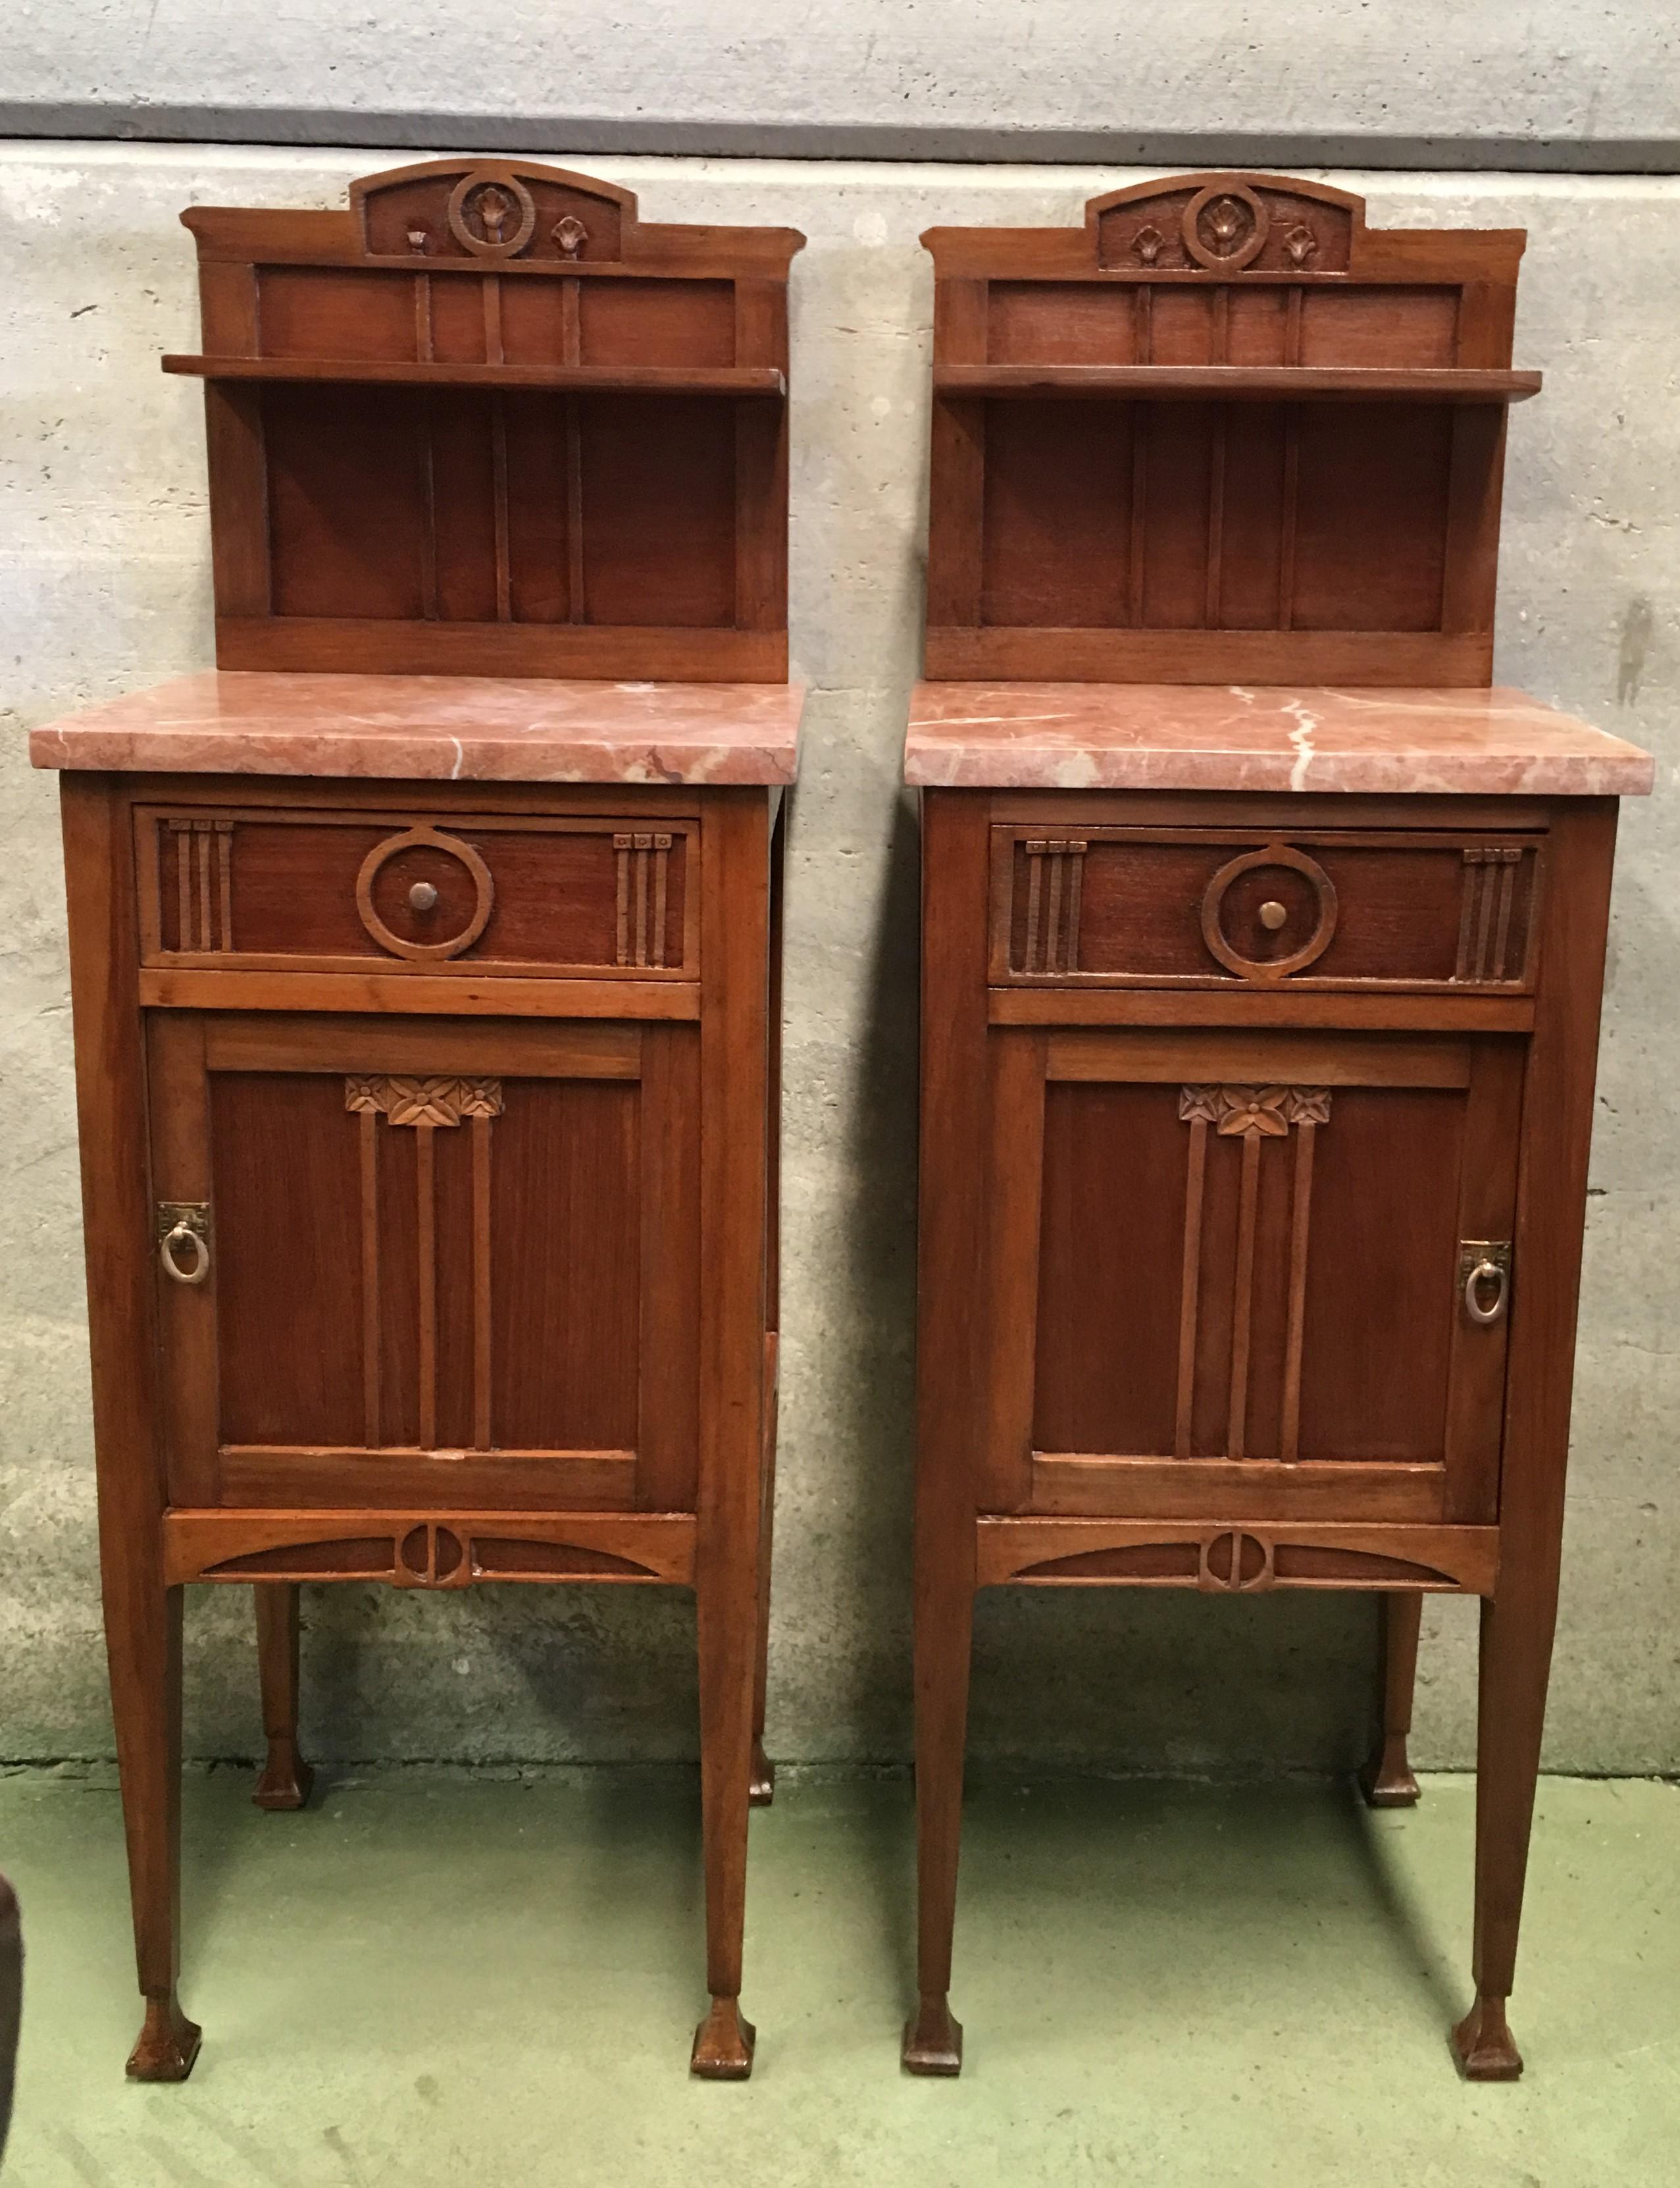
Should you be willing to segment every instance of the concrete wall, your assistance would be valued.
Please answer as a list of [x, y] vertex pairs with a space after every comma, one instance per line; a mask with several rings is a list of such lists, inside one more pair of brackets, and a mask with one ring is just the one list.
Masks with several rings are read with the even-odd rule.
[[[1087, 195], [1140, 177], [1122, 168], [955, 167], [594, 158], [593, 170], [639, 190], [650, 218], [791, 223], [811, 239], [794, 265], [792, 624], [796, 672], [811, 683], [804, 772], [795, 801], [788, 921], [785, 1390], [770, 1745], [783, 1757], [891, 1760], [906, 1752], [916, 856], [914, 815], [897, 782], [905, 696], [918, 657], [931, 279], [915, 237], [929, 223], [1071, 223]], [[37, 145], [0, 149], [0, 656], [6, 666], [0, 756], [0, 1035], [7, 1131], [0, 1141], [0, 1757], [99, 1754], [109, 1746], [99, 1630], [63, 925], [53, 783], [24, 766], [22, 730], [54, 713], [210, 660], [210, 603], [200, 404], [155, 359], [195, 341], [193, 253], [174, 216], [189, 201], [331, 206], [377, 154]], [[1517, 356], [1548, 374], [1545, 396], [1514, 413], [1498, 673], [1657, 748], [1666, 791], [1680, 748], [1680, 454], [1672, 274], [1680, 183], [1337, 173], [1384, 223], [1524, 225], [1530, 230]], [[1665, 794], [1626, 815], [1596, 1145], [1564, 1599], [1548, 1757], [1554, 1768], [1638, 1772], [1680, 1768], [1680, 1513], [1670, 1452], [1680, 1431], [1680, 1268], [1672, 1252], [1680, 1155], [1672, 1118], [1680, 970], [1675, 800]], [[984, 1599], [977, 1645], [974, 1739], [985, 1753], [1120, 1768], [1342, 1765], [1362, 1744], [1372, 1674], [1372, 1604], [1353, 1598], [1215, 1604], [1192, 1597], [1097, 1591]], [[319, 1755], [540, 1758], [679, 1756], [693, 1751], [691, 1612], [657, 1592], [482, 1590], [449, 1599], [324, 1587], [307, 1592], [305, 1661], [310, 1745]], [[197, 1591], [189, 1609], [189, 1748], [250, 1754], [257, 1719], [244, 1592]], [[1448, 1603], [1429, 1616], [1418, 1748], [1429, 1762], [1464, 1763], [1473, 1753], [1474, 1609]]]
[[1137, 161], [1170, 166], [1322, 164], [1660, 171], [1673, 167], [1680, 22], [1655, 0], [1416, 0], [1407, 7], [1349, 0], [1179, 0], [1164, 8], [1079, 0], [817, 0], [768, 7], [760, 0], [505, 1], [481, 15], [428, 0], [394, 11], [302, 0], [275, 8], [227, 0], [79, 0], [72, 8], [25, 4], [9, 11], [0, 133], [338, 144], [470, 145], [608, 152]]

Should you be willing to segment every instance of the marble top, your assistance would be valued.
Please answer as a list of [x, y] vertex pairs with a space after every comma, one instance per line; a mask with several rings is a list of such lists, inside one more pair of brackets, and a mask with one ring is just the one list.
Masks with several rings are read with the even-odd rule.
[[795, 780], [803, 686], [786, 685], [644, 683], [416, 675], [207, 671], [177, 679], [34, 730], [29, 755], [35, 767], [142, 772], [209, 772], [313, 776], [681, 785], [784, 785]]
[[905, 753], [905, 780], [926, 787], [1641, 796], [1653, 788], [1655, 762], [1644, 751], [1512, 689], [1355, 689], [1134, 685], [920, 682], [913, 694]]

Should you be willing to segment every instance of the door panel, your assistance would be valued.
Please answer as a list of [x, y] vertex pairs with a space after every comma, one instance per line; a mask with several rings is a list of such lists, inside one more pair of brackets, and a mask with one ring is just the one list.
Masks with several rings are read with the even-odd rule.
[[344, 1108], [343, 1080], [314, 1074], [239, 1072], [204, 1075], [212, 1221], [220, 1441], [236, 1445], [352, 1446], [363, 1442], [361, 1210], [358, 1135]]
[[553, 1040], [494, 1024], [162, 1012], [149, 1025], [155, 1198], [210, 1204], [211, 1275], [201, 1286], [158, 1279], [172, 1419], [169, 1492], [174, 1504], [510, 1506], [683, 1508], [692, 1503], [697, 1368], [692, 1345], [651, 1342], [656, 1329], [697, 1321], [697, 1035], [690, 1026], [569, 1028]]
[[[1125, 1512], [1132, 1497], [1221, 1510], [1332, 1514], [1345, 1497], [1350, 1517], [1488, 1520], [1495, 1516], [1506, 1324], [1475, 1322], [1463, 1309], [1460, 1241], [1511, 1238], [1520, 1086], [1521, 1048], [1505, 1040], [1283, 1034], [1254, 1036], [1149, 1031], [1058, 1035], [1013, 1029], [993, 1033], [991, 1431], [982, 1497], [990, 1508]], [[1024, 1255], [1034, 1273], [1028, 1288], [1013, 1265]]]

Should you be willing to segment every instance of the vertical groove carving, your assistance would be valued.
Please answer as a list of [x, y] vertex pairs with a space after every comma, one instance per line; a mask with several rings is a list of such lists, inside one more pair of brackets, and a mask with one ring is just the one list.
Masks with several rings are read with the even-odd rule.
[[1204, 603], [1204, 621], [1209, 628], [1220, 628], [1222, 588], [1224, 510], [1229, 416], [1228, 406], [1221, 405], [1216, 409], [1210, 460], [1207, 529]]
[[667, 962], [666, 943], [668, 865], [672, 839], [668, 833], [657, 833], [654, 838], [655, 899], [653, 922], [653, 952], [651, 961], [657, 967], [663, 967]]
[[1278, 629], [1292, 629], [1298, 522], [1299, 476], [1299, 409], [1291, 403], [1283, 407], [1283, 473], [1280, 511], [1278, 598], [1277, 606]]
[[673, 839], [668, 832], [617, 832], [613, 837], [617, 869], [616, 962], [643, 968], [662, 968], [667, 962], [668, 863]]
[[392, 1126], [409, 1126], [417, 1131], [416, 1159], [420, 1446], [431, 1449], [437, 1441], [437, 1257], [434, 1132], [472, 1120], [472, 1253], [474, 1317], [474, 1447], [488, 1447], [490, 1355], [489, 1227], [490, 1123], [505, 1108], [500, 1080], [493, 1079], [357, 1075], [346, 1078], [346, 1108], [361, 1116], [363, 1246], [364, 1414], [369, 1446], [377, 1446], [380, 1427], [380, 1312], [377, 1164], [377, 1121], [382, 1114]]
[[485, 362], [491, 364], [502, 364], [505, 361], [503, 341], [500, 283], [499, 277], [490, 274], [484, 277], [482, 282], [484, 326]]
[[[1131, 405], [1131, 495], [1128, 578], [1130, 621], [1135, 628], [1142, 628], [1145, 617], [1146, 536], [1147, 516], [1148, 471], [1148, 425], [1150, 405], [1138, 402]], [[1147, 300], [1151, 292], [1146, 288], [1139, 290], [1140, 300]], [[1147, 335], [1147, 315], [1142, 324]]]
[[233, 950], [231, 852], [234, 823], [226, 820], [171, 820], [165, 824], [173, 846], [176, 873], [177, 931], [175, 947], [178, 951], [206, 954]]
[[1083, 860], [1088, 846], [1083, 838], [1030, 838], [1022, 844], [1027, 865], [1027, 900], [1023, 961], [1018, 969], [1027, 973], [1052, 974], [1078, 971]]
[[231, 854], [234, 823], [223, 822], [216, 825], [214, 832], [217, 854], [222, 949], [231, 952], [234, 949], [233, 916], [231, 880]]
[[1497, 981], [1506, 978], [1506, 960], [1518, 854], [1508, 854], [1502, 858], [1498, 869], [1499, 883], [1499, 900], [1494, 943], [1494, 952], [1491, 977]]
[[1300, 1382], [1313, 1159], [1316, 1129], [1329, 1121], [1330, 1091], [1310, 1086], [1183, 1086], [1179, 1095], [1179, 1117], [1192, 1126], [1181, 1298], [1175, 1452], [1181, 1458], [1190, 1455], [1198, 1321], [1198, 1305], [1207, 1133], [1210, 1124], [1218, 1136], [1243, 1139], [1231, 1335], [1226, 1456], [1240, 1458], [1246, 1453], [1252, 1324], [1262, 1142], [1297, 1133], [1291, 1213], [1281, 1457], [1293, 1460], [1298, 1451]]
[[577, 396], [569, 393], [564, 398], [566, 455], [567, 533], [568, 573], [568, 620], [575, 625], [587, 621], [583, 529], [583, 491], [581, 421]]
[[1175, 1454], [1188, 1458], [1191, 1448], [1198, 1331], [1203, 1212], [1208, 1125], [1212, 1110], [1204, 1104], [1187, 1110], [1187, 1102], [1205, 1090], [1185, 1089], [1181, 1092], [1180, 1117], [1188, 1116], [1192, 1126], [1188, 1159], [1181, 1283], [1175, 1441]]
[[491, 392], [491, 421], [496, 612], [499, 622], [511, 620], [511, 585], [508, 492], [505, 398], [501, 389]]
[[1316, 1131], [1319, 1124], [1328, 1119], [1328, 1096], [1298, 1091], [1294, 1108], [1297, 1131], [1291, 1214], [1290, 1250], [1280, 1457], [1291, 1463], [1299, 1458], [1299, 1416], [1308, 1248], [1310, 1237], [1311, 1186]]
[[421, 391], [420, 454], [422, 515], [420, 534], [422, 615], [428, 621], [439, 620], [440, 608], [437, 567], [437, 515], [435, 467], [435, 435], [433, 406], [430, 393]]
[[486, 1451], [492, 1446], [491, 1399], [492, 1353], [491, 1231], [491, 1117], [481, 1112], [471, 1119], [472, 1142], [473, 1296], [475, 1314], [474, 1351], [473, 1441], [475, 1448]]
[[582, 360], [580, 294], [581, 284], [577, 278], [563, 279], [560, 285], [561, 312], [561, 363], [567, 364], [578, 364]]
[[429, 274], [416, 275], [414, 284], [415, 352], [418, 362], [430, 362], [434, 360], [431, 284]]
[[1524, 854], [1519, 847], [1468, 848], [1463, 851], [1460, 928], [1454, 980], [1460, 982], [1500, 981], [1514, 976], [1506, 970], [1517, 871]]
[[1236, 1458], [1245, 1455], [1247, 1407], [1252, 1319], [1255, 1235], [1257, 1222], [1261, 1134], [1257, 1131], [1243, 1134], [1233, 1308], [1226, 1441], [1226, 1456]]
[[437, 1441], [437, 1262], [434, 1125], [423, 1121], [417, 1127], [416, 1165], [416, 1209], [418, 1257], [419, 1443], [422, 1449], [434, 1448]]
[[370, 1107], [362, 1110], [359, 1121], [362, 1243], [361, 1248], [364, 1441], [369, 1449], [381, 1445], [381, 1383], [377, 1110]]
[[212, 902], [211, 836], [209, 830], [194, 828], [197, 854], [197, 928], [196, 947], [203, 953], [212, 949]]

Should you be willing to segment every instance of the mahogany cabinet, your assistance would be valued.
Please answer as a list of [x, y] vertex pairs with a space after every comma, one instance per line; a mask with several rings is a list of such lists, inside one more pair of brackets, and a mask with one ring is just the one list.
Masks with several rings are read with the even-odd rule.
[[628, 193], [534, 166], [437, 161], [357, 184], [347, 214], [194, 209], [204, 297], [206, 381], [220, 667], [37, 731], [31, 757], [62, 774], [105, 1609], [144, 2020], [130, 2074], [182, 2079], [200, 2042], [177, 1997], [182, 1599], [186, 1583], [254, 1583], [267, 1757], [257, 1804], [298, 1808], [311, 1785], [297, 1744], [300, 1584], [347, 1580], [439, 1590], [488, 1582], [687, 1587], [697, 1599], [708, 1981], [694, 2071], [745, 2077], [754, 2035], [739, 2012], [747, 1809], [774, 1787], [762, 1740], [776, 1361], [775, 1238], [781, 793], [793, 775], [802, 693], [786, 680], [785, 281], [792, 232], [642, 226]]
[[972, 1596], [990, 1585], [1370, 1589], [1384, 1605], [1383, 1734], [1364, 1784], [1376, 1803], [1417, 1798], [1405, 1751], [1422, 1594], [1450, 1590], [1483, 1601], [1474, 2003], [1455, 2038], [1469, 2077], [1510, 2079], [1522, 2065], [1506, 2025], [1555, 1610], [1576, 1298], [1616, 796], [1651, 787], [1645, 754], [1488, 680], [1505, 406], [1539, 385], [1509, 365], [1519, 234], [1370, 233], [1358, 199], [1289, 178], [1198, 175], [1094, 200], [1082, 231], [939, 230], [927, 673], [912, 703], [906, 777], [922, 788], [923, 976], [916, 1643], [921, 1996], [903, 2048], [910, 2071], [956, 2073], [962, 2048], [950, 1990]]

